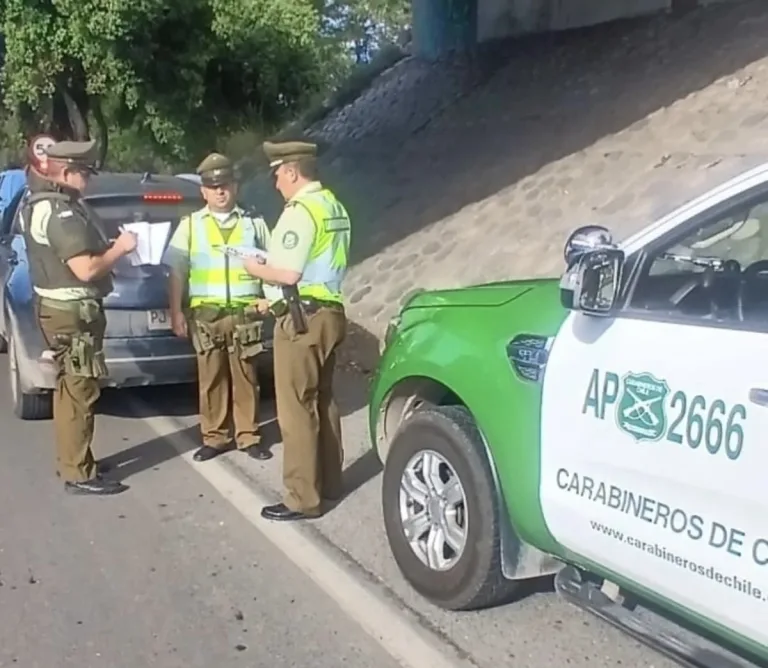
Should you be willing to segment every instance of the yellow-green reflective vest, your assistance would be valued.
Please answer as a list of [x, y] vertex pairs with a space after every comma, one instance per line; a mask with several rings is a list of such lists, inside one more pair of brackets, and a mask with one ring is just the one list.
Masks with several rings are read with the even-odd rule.
[[289, 202], [289, 206], [302, 206], [309, 212], [315, 227], [315, 236], [308, 260], [298, 285], [300, 295], [326, 301], [343, 303], [341, 286], [347, 269], [351, 234], [351, 225], [349, 216], [345, 208], [330, 190], [324, 189], [319, 191], [303, 194]]
[[[216, 218], [204, 208], [190, 215], [189, 301], [192, 308], [203, 303], [221, 305], [245, 305], [254, 301], [261, 293], [261, 282], [246, 272], [240, 259], [226, 255], [214, 247], [225, 244], [233, 246], [256, 247], [256, 229], [252, 220], [235, 212], [238, 219], [235, 226], [223, 233]], [[229, 236], [224, 238], [227, 231]]]

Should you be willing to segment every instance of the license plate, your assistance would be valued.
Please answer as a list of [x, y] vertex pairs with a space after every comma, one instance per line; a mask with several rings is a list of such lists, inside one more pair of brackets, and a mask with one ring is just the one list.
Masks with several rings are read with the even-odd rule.
[[148, 322], [148, 330], [171, 330], [171, 321], [170, 310], [151, 310], [147, 312]]

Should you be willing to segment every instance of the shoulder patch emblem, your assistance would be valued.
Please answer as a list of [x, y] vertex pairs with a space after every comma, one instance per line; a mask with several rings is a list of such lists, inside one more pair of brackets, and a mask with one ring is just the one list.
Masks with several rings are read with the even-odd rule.
[[291, 230], [285, 232], [282, 238], [282, 244], [285, 249], [289, 250], [294, 249], [298, 245], [299, 239], [298, 234]]

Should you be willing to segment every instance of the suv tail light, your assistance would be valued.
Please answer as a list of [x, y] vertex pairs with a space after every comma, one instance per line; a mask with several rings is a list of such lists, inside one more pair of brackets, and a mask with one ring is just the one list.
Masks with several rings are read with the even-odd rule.
[[169, 192], [167, 193], [149, 193], [142, 196], [143, 201], [153, 202], [179, 202], [183, 201], [183, 196], [178, 193]]

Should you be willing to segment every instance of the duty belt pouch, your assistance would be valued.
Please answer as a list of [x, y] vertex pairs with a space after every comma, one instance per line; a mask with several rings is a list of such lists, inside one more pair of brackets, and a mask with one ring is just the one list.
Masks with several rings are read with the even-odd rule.
[[192, 318], [192, 346], [197, 354], [206, 353], [216, 348], [216, 341], [210, 326], [205, 322]]
[[260, 320], [235, 325], [233, 337], [241, 359], [247, 359], [255, 356], [262, 352], [264, 348], [262, 341], [263, 335], [262, 331], [264, 323]]
[[209, 323], [204, 322], [194, 317], [190, 319], [191, 331], [191, 341], [196, 353], [201, 354], [213, 350], [217, 347], [215, 337]]
[[103, 351], [97, 351], [93, 335], [87, 332], [79, 332], [68, 337], [68, 346], [63, 355], [63, 364], [65, 373], [70, 375], [89, 378], [103, 378], [107, 376], [108, 372]]
[[190, 335], [193, 347], [198, 354], [201, 354], [213, 350], [217, 348], [218, 342], [212, 326], [219, 318], [221, 314], [221, 309], [207, 304], [203, 304], [190, 309], [187, 320], [188, 320]]

